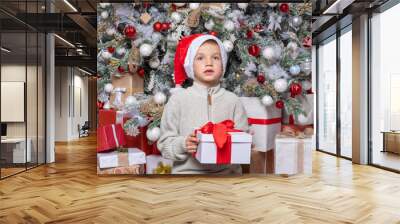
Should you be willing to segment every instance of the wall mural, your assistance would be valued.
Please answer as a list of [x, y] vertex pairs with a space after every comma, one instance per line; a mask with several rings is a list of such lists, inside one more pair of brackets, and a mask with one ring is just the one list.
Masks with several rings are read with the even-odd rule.
[[311, 81], [311, 3], [248, 3], [99, 3], [97, 7], [98, 15], [98, 57], [97, 61], [98, 83], [98, 174], [223, 174], [260, 173], [290, 174], [311, 172], [311, 136], [313, 132], [313, 97]]

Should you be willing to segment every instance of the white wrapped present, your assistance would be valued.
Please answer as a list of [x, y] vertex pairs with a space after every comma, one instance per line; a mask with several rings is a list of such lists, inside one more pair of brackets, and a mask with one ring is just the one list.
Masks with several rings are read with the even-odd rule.
[[281, 135], [277, 135], [276, 139], [276, 143], [274, 155], [275, 169], [275, 174], [285, 174], [290, 175], [302, 173], [307, 174], [312, 174], [312, 138], [302, 138], [292, 137]]
[[258, 97], [240, 97], [246, 111], [248, 118], [250, 127], [250, 131], [254, 133], [253, 138], [254, 150], [265, 152], [274, 148], [275, 144], [275, 137], [281, 130], [282, 110], [277, 108], [273, 105], [267, 107], [263, 105]]
[[110, 168], [117, 167], [118, 165], [118, 152], [116, 151], [112, 151], [114, 152], [98, 153], [97, 152], [98, 164], [99, 168]]
[[231, 143], [230, 152], [226, 151], [227, 144], [220, 152], [217, 147], [212, 134], [204, 134], [198, 131], [197, 136], [199, 143], [195, 157], [200, 163], [205, 164], [250, 164], [251, 145], [252, 141], [252, 136], [244, 132], [228, 132], [231, 137]]
[[169, 159], [166, 159], [159, 155], [148, 155], [146, 158], [146, 174], [171, 174], [172, 171], [173, 161]]
[[144, 152], [143, 151], [136, 148], [129, 148], [128, 151], [128, 157], [129, 165], [145, 164], [146, 162], [146, 156]]
[[116, 151], [103, 153], [99, 153], [97, 154], [98, 160], [98, 167], [101, 169], [105, 168], [124, 167], [135, 165], [145, 164], [146, 162], [146, 157], [144, 152], [136, 148], [130, 148], [126, 151], [119, 151], [121, 152]]

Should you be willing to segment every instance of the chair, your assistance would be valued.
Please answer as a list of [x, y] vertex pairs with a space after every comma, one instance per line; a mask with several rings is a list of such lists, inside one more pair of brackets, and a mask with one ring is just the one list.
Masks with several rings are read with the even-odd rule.
[[90, 136], [89, 135], [90, 124], [89, 121], [85, 121], [85, 122], [80, 128], [80, 125], [78, 125], [79, 138], [84, 137]]

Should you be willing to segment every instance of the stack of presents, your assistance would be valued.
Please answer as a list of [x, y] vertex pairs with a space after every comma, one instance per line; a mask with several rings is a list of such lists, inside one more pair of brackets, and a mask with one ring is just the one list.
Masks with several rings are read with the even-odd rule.
[[97, 135], [98, 142], [97, 146], [98, 170], [98, 174], [166, 174], [171, 173], [172, 161], [163, 158], [157, 148], [156, 143], [152, 143], [148, 141], [146, 135], [147, 127], [141, 127], [138, 135], [133, 137], [126, 134], [123, 129], [123, 124], [127, 119], [124, 115], [124, 111], [117, 111], [112, 109], [106, 110], [99, 110], [99, 125]]
[[288, 114], [284, 111], [273, 106], [265, 107], [258, 98], [252, 97], [241, 97], [241, 100], [246, 110], [248, 117], [248, 122], [250, 126], [250, 132], [253, 133], [253, 144], [251, 158], [251, 163], [248, 169], [250, 173], [284, 174], [291, 175], [303, 173], [308, 174], [312, 174], [312, 154], [313, 148], [312, 139], [314, 130], [313, 127], [313, 94], [308, 94], [305, 96], [297, 96], [302, 104], [302, 110], [307, 116], [303, 115], [298, 117], [292, 114]]
[[[170, 174], [172, 169], [173, 161], [162, 157], [157, 147], [156, 142], [150, 142], [146, 136], [147, 126], [140, 128], [140, 133], [135, 137], [127, 135], [124, 131], [122, 124], [127, 120], [124, 116], [124, 112], [111, 109], [107, 110], [99, 110], [99, 120], [97, 153], [98, 165], [97, 170], [98, 174]], [[197, 130], [197, 136], [200, 141], [197, 152], [193, 156], [200, 162], [206, 164], [249, 164], [252, 139], [250, 134], [234, 129], [234, 123], [230, 119], [217, 124], [207, 123], [201, 129]], [[220, 132], [221, 128], [225, 131]]]
[[[243, 164], [244, 172], [254, 173], [281, 174], [291, 175], [301, 173], [312, 174], [312, 154], [313, 116], [312, 112], [313, 106], [313, 95], [303, 96], [303, 109], [307, 117], [303, 116], [300, 123], [298, 116], [289, 115], [273, 106], [265, 107], [257, 97], [241, 97], [241, 101], [246, 109], [250, 126], [250, 132], [246, 133], [239, 130], [235, 130], [233, 121], [228, 120], [215, 124], [209, 122], [195, 132], [200, 141], [197, 152], [192, 155], [202, 164]], [[108, 174], [171, 174], [173, 161], [163, 158], [157, 147], [156, 142], [149, 141], [146, 136], [147, 126], [141, 127], [137, 136], [127, 135], [123, 128], [124, 123], [129, 119], [124, 112], [113, 109], [99, 109], [97, 158], [98, 162], [97, 170], [99, 175]]]

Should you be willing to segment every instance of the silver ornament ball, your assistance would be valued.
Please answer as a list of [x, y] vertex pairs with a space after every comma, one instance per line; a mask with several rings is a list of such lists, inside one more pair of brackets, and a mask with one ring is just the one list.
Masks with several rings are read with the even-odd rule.
[[172, 19], [174, 23], [180, 23], [182, 21], [182, 17], [180, 13], [176, 12], [173, 12], [171, 15], [171, 19]]
[[106, 85], [105, 83], [104, 90], [106, 93], [111, 93], [112, 92], [114, 88], [112, 84], [111, 83], [107, 83]]
[[274, 87], [276, 91], [280, 93], [285, 92], [288, 86], [287, 80], [285, 79], [279, 79], [274, 82]]
[[301, 69], [299, 65], [292, 65], [289, 70], [291, 75], [298, 75], [300, 73]]
[[231, 52], [233, 50], [234, 46], [234, 44], [229, 40], [224, 40], [223, 43], [224, 48], [227, 52]]
[[163, 104], [166, 102], [167, 98], [165, 94], [161, 92], [157, 92], [154, 96], [154, 98], [153, 98], [155, 103], [158, 104], [162, 105]]
[[235, 25], [233, 21], [229, 20], [228, 20], [224, 22], [224, 28], [228, 31], [233, 31], [235, 29]]
[[153, 50], [153, 47], [149, 44], [143, 44], [141, 45], [139, 50], [141, 55], [145, 57], [146, 57], [150, 56]]
[[101, 54], [101, 57], [105, 60], [109, 60], [112, 56], [112, 54], [111, 53], [107, 51], [103, 51]]
[[161, 134], [161, 131], [159, 127], [156, 127], [149, 129], [146, 131], [146, 135], [147, 139], [151, 141], [152, 142], [154, 142], [158, 140]]
[[103, 11], [102, 13], [101, 11], [101, 18], [103, 19], [107, 19], [109, 17], [109, 13], [107, 11]]
[[264, 106], [271, 106], [274, 102], [272, 97], [268, 95], [266, 95], [262, 97], [261, 101]]
[[205, 28], [210, 31], [213, 29], [215, 24], [213, 20], [211, 19], [207, 21], [204, 25]]
[[303, 21], [302, 17], [300, 16], [293, 16], [291, 19], [292, 25], [295, 27], [300, 27]]

